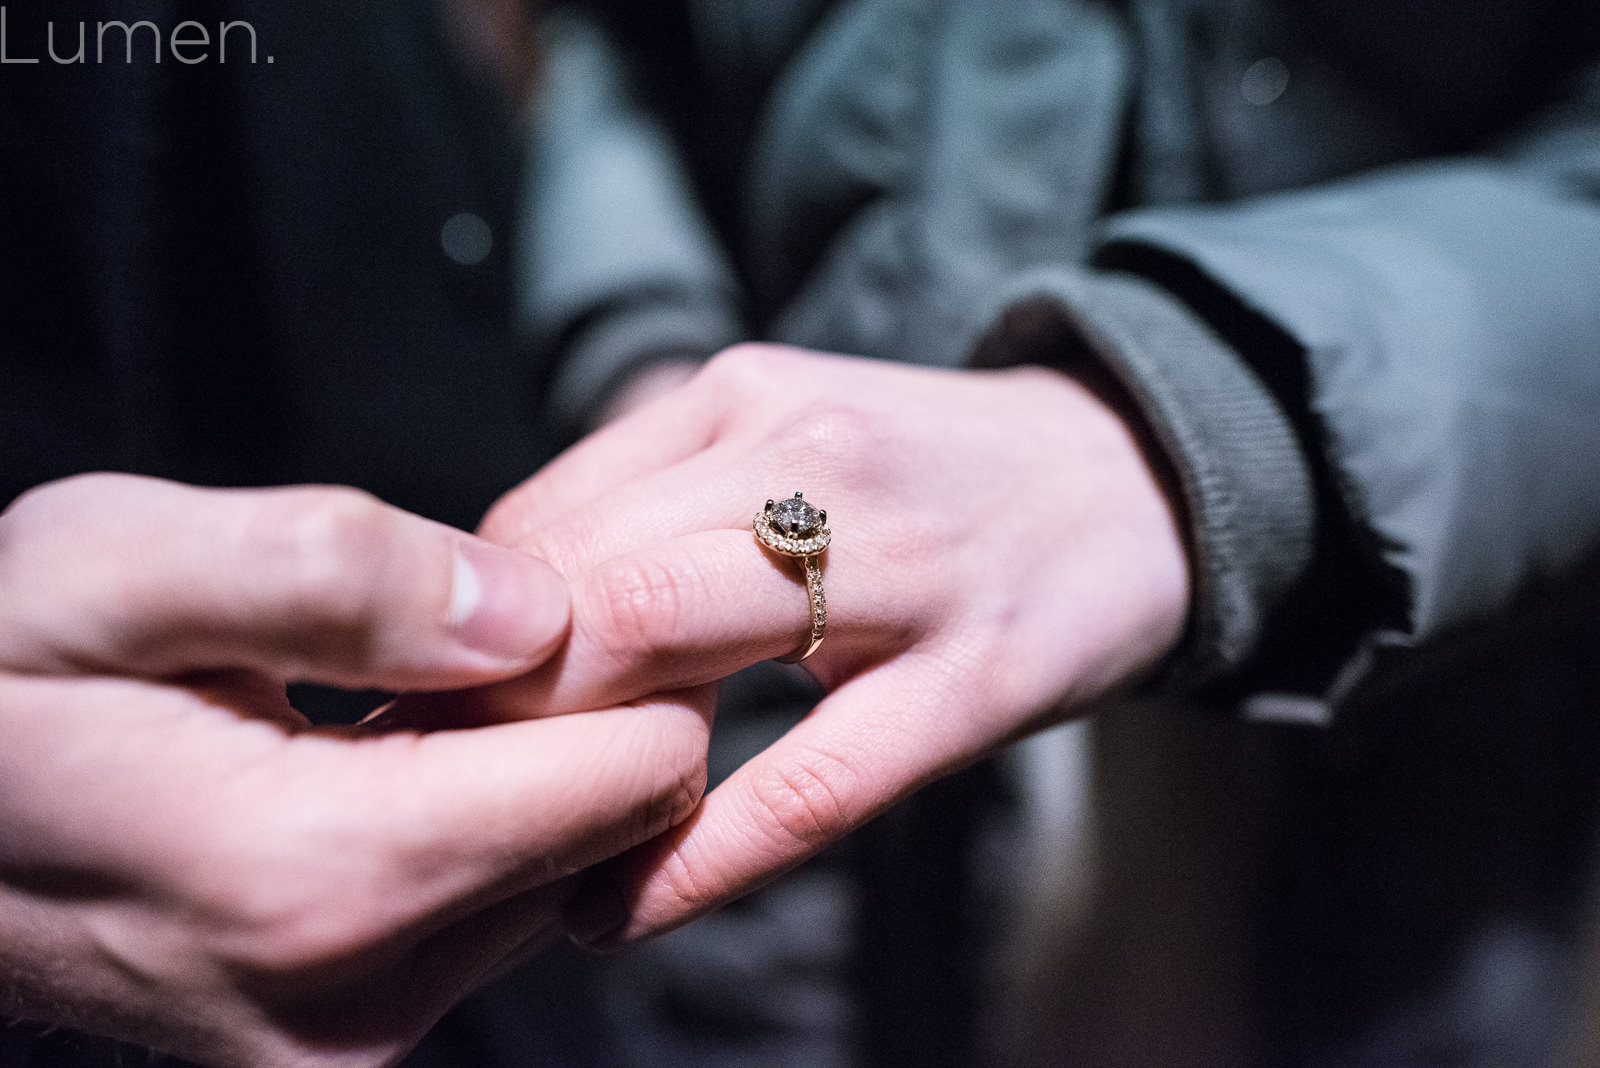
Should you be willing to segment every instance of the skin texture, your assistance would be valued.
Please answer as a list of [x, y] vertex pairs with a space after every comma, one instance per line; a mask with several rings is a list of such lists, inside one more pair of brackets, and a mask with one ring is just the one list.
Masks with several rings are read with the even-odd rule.
[[221, 1066], [375, 1066], [395, 1063], [455, 1000], [550, 939], [575, 872], [659, 834], [691, 811], [702, 790], [711, 691], [691, 689], [576, 715], [465, 730], [315, 730], [286, 702], [284, 683], [300, 679], [356, 687], [432, 689], [478, 685], [524, 673], [561, 647], [568, 628], [567, 592], [557, 574], [538, 562], [396, 510], [348, 489], [213, 491], [124, 476], [85, 476], [33, 490], [0, 517], [0, 1015], [75, 1026]]
[[830, 693], [812, 715], [708, 796], [689, 820], [596, 874], [567, 913], [568, 934], [584, 945], [609, 946], [668, 930], [749, 891], [812, 855], [917, 789], [1139, 676], [1169, 652], [1182, 632], [1190, 594], [1187, 560], [1170, 505], [1128, 425], [1088, 387], [1050, 370], [952, 373], [761, 345], [722, 353], [689, 382], [629, 412], [568, 452], [495, 506], [480, 533], [551, 562], [572, 586], [574, 624], [564, 652], [527, 676], [476, 695], [472, 714], [490, 722], [595, 707], [713, 680], [757, 661], [790, 653], [806, 632], [807, 604], [797, 562], [768, 555], [753, 540], [750, 521], [766, 500], [799, 491], [828, 513], [835, 540], [824, 565], [830, 617], [827, 641], [806, 666]]
[[[564, 930], [585, 945], [613, 945], [675, 927], [790, 868], [915, 790], [1141, 674], [1176, 643], [1187, 611], [1188, 570], [1171, 510], [1130, 429], [1092, 390], [1054, 371], [946, 372], [750, 345], [722, 354], [682, 386], [664, 375], [644, 401], [502, 500], [485, 521], [483, 542], [338, 488], [211, 492], [125, 476], [86, 476], [38, 488], [0, 517], [0, 1013], [75, 1026], [224, 1067], [394, 1064], [453, 1002]], [[831, 693], [811, 717], [702, 801], [712, 682], [748, 664], [791, 651], [807, 629], [799, 565], [758, 549], [749, 522], [766, 499], [798, 490], [829, 513], [836, 540], [825, 561], [830, 637], [807, 666]], [[360, 730], [316, 731], [287, 704], [283, 685], [291, 680], [414, 691]]]

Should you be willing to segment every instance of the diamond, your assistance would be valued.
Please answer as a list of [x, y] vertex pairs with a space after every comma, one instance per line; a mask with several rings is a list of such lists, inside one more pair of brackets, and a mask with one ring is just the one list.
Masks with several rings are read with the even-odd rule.
[[822, 514], [802, 498], [799, 493], [793, 497], [776, 502], [767, 513], [776, 529], [791, 536], [800, 535], [810, 535], [819, 529], [823, 523]]

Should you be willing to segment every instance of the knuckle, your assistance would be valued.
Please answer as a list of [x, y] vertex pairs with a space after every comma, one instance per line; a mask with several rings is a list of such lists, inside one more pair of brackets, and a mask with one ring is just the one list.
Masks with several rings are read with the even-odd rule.
[[76, 496], [72, 483], [97, 476], [80, 476], [34, 487], [17, 496], [0, 514], [0, 532], [27, 527], [54, 513], [61, 511], [61, 498]]
[[295, 615], [337, 624], [353, 624], [363, 616], [378, 577], [385, 572], [397, 545], [397, 532], [384, 506], [374, 498], [354, 490], [291, 491], [254, 518], [246, 537], [251, 554], [245, 558], [259, 561], [261, 574], [269, 579], [274, 589], [286, 590]]
[[709, 729], [704, 719], [689, 710], [666, 704], [641, 709], [646, 713], [635, 718], [631, 729], [605, 751], [607, 770], [591, 779], [595, 809], [617, 810], [619, 799], [626, 798], [616, 827], [623, 849], [652, 839], [688, 819], [700, 804], [707, 786]]
[[0, 513], [0, 583], [12, 578], [10, 566], [28, 543], [28, 536], [32, 518], [29, 502], [23, 497], [14, 502], [8, 509]]
[[260, 975], [289, 974], [328, 960], [330, 947], [313, 938], [312, 931], [325, 930], [326, 924], [316, 918], [320, 908], [313, 894], [286, 877], [288, 873], [235, 859], [226, 879], [210, 879], [187, 891], [197, 905], [190, 914], [204, 918], [219, 957], [240, 968]]
[[754, 777], [749, 786], [750, 799], [760, 820], [777, 833], [812, 850], [819, 849], [853, 830], [856, 820], [855, 807], [847, 800], [855, 794], [853, 784], [857, 777], [849, 762], [810, 748], [767, 767]]
[[663, 859], [654, 878], [673, 905], [672, 911], [679, 914], [692, 915], [722, 900], [728, 893], [730, 888], [725, 879], [717, 874], [714, 868], [709, 870], [703, 868], [697, 851], [692, 849], [689, 843], [683, 843]]
[[783, 449], [793, 462], [823, 476], [851, 470], [859, 481], [859, 458], [865, 456], [882, 457], [886, 462], [896, 454], [886, 436], [881, 419], [853, 404], [830, 401], [808, 406], [781, 426], [779, 433]]
[[258, 976], [290, 977], [326, 971], [371, 952], [379, 941], [368, 922], [346, 909], [310, 909], [293, 915], [280, 914], [270, 921], [260, 916], [248, 926], [238, 926], [233, 929], [220, 956], [242, 972]]
[[640, 807], [634, 820], [633, 843], [646, 842], [684, 822], [697, 808], [704, 794], [707, 778], [706, 766], [703, 759], [682, 762], [672, 774], [652, 772], [660, 778], [660, 783], [652, 792], [648, 803]]
[[708, 771], [704, 744], [692, 748], [684, 746], [681, 753], [675, 753], [669, 759], [672, 763], [673, 771], [658, 794], [648, 836], [652, 837], [683, 822], [695, 811], [704, 795], [708, 779]]
[[151, 615], [152, 607], [130, 596], [142, 575], [126, 565], [129, 556], [159, 544], [148, 537], [142, 499], [149, 486], [162, 485], [155, 480], [125, 475], [83, 474], [40, 485], [19, 496], [0, 515], [0, 602], [11, 616], [11, 627], [0, 627], [0, 658], [12, 665], [84, 666], [96, 657], [80, 654], [88, 644], [103, 654], [128, 641], [128, 617], [137, 610]]
[[388, 933], [383, 924], [384, 909], [363, 907], [360, 879], [340, 880], [331, 872], [257, 856], [236, 858], [223, 877], [212, 879], [191, 891], [203, 907], [196, 910], [207, 918], [217, 956], [245, 972], [261, 976], [290, 976], [327, 968], [370, 952]]
[[729, 347], [716, 354], [706, 363], [705, 372], [713, 375], [732, 374], [745, 374], [758, 369], [770, 368], [786, 356], [786, 351], [777, 346], [756, 342], [743, 342]]
[[[511, 536], [489, 538], [542, 561], [564, 576], [582, 574], [599, 538], [597, 532], [586, 525], [564, 521], [552, 526], [522, 530]], [[510, 533], [501, 527], [499, 533]]]
[[697, 583], [692, 571], [681, 565], [637, 555], [611, 560], [595, 568], [585, 582], [583, 595], [593, 639], [625, 661], [668, 650], [677, 636], [681, 637]]
[[536, 519], [545, 511], [541, 484], [534, 478], [506, 493], [493, 504], [479, 525], [478, 536], [486, 540], [509, 547], [519, 547], [531, 541], [536, 531]]
[[0, 512], [0, 552], [10, 545], [21, 544], [29, 533], [48, 533], [59, 537], [63, 528], [68, 530], [82, 525], [103, 510], [102, 501], [121, 493], [126, 487], [139, 481], [133, 476], [93, 473], [76, 475], [34, 487], [21, 494]]
[[795, 354], [781, 347], [762, 343], [740, 343], [718, 353], [702, 368], [701, 377], [714, 388], [741, 396], [771, 382], [789, 364], [795, 359]]

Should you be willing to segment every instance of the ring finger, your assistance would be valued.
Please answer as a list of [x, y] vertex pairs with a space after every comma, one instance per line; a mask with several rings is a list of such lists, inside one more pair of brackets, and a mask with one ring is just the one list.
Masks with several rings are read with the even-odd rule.
[[[606, 560], [573, 579], [573, 627], [566, 652], [527, 677], [491, 687], [483, 696], [493, 718], [518, 718], [532, 714], [558, 714], [627, 701], [648, 694], [716, 680], [754, 663], [802, 650], [813, 634], [804, 562], [763, 549], [746, 520], [742, 530], [705, 530], [648, 544]], [[825, 685], [832, 685], [867, 665], [909, 648], [917, 638], [913, 597], [869, 578], [883, 570], [843, 532], [819, 561], [827, 594], [827, 641], [807, 664]]]

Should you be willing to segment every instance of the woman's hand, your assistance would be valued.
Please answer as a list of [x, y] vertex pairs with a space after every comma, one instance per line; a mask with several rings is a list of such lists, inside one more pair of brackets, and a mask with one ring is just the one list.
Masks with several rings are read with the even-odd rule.
[[717, 357], [689, 384], [628, 414], [571, 450], [495, 507], [481, 533], [552, 562], [573, 587], [573, 630], [565, 653], [525, 678], [491, 689], [481, 700], [490, 719], [599, 707], [709, 681], [760, 660], [792, 653], [809, 635], [808, 602], [798, 561], [768, 554], [753, 539], [750, 522], [767, 500], [799, 492], [827, 513], [834, 540], [824, 562], [828, 615], [827, 640], [806, 666], [831, 693], [810, 717], [712, 793], [689, 821], [622, 860], [572, 917], [573, 936], [587, 943], [623, 941], [667, 929], [751, 889], [816, 852], [910, 793], [1149, 668], [1175, 644], [1185, 622], [1189, 583], [1185, 554], [1169, 503], [1126, 424], [1088, 388], [1052, 371], [947, 372], [763, 346], [744, 346]]
[[346, 490], [207, 491], [126, 476], [87, 476], [33, 490], [0, 518], [0, 1012], [143, 1043], [218, 1067], [392, 1065], [460, 997], [552, 936], [570, 874], [658, 834], [690, 811], [701, 793], [711, 693], [703, 690], [561, 719], [432, 734], [316, 731], [285, 700], [285, 680], [392, 689], [464, 687], [523, 673], [560, 646], [569, 620], [564, 583], [545, 565]]

